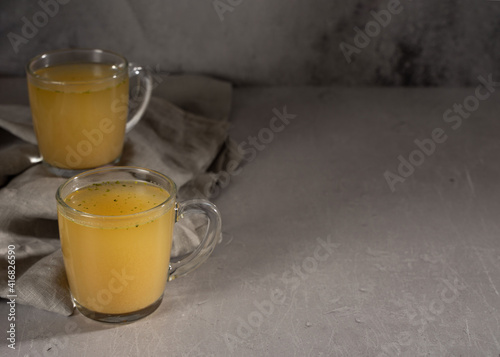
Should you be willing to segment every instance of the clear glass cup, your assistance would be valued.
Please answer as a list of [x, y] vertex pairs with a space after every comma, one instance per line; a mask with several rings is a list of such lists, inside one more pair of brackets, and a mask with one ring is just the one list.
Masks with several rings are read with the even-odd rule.
[[[116, 166], [99, 168], [81, 173], [69, 179], [58, 188], [56, 195], [61, 245], [66, 272], [74, 304], [83, 315], [98, 321], [119, 323], [137, 320], [153, 312], [161, 303], [166, 283], [195, 269], [209, 257], [219, 239], [221, 232], [221, 219], [218, 210], [211, 202], [201, 199], [190, 200], [178, 203], [176, 199], [176, 185], [171, 179], [160, 173], [145, 168]], [[205, 214], [208, 222], [207, 229], [198, 246], [194, 251], [176, 262], [169, 261], [175, 221], [189, 214]]]
[[[69, 177], [82, 171], [118, 162], [122, 152], [125, 133], [135, 126], [144, 113], [150, 99], [152, 90], [152, 79], [148, 71], [141, 67], [129, 64], [123, 56], [112, 52], [98, 49], [64, 49], [45, 53], [37, 56], [30, 60], [26, 68], [28, 89], [33, 122], [40, 152], [44, 162], [55, 175]], [[129, 113], [130, 82], [134, 83], [134, 89], [139, 88], [136, 94], [140, 99]]]

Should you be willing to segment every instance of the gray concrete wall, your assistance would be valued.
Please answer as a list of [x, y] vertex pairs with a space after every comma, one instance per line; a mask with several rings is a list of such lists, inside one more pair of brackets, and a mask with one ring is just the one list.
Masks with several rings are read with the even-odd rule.
[[24, 65], [29, 58], [45, 50], [68, 47], [101, 47], [120, 52], [130, 59], [163, 71], [201, 73], [232, 80], [236, 84], [288, 84], [409, 85], [468, 85], [476, 83], [478, 75], [492, 73], [500, 76], [500, 1], [474, 0], [413, 0], [310, 0], [141, 0], [86, 0], [2, 0], [0, 4], [0, 74], [22, 74]]

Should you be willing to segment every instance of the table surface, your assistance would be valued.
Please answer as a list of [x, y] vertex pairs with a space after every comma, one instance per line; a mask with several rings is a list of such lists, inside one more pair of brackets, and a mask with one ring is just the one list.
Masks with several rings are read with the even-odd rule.
[[[128, 325], [111, 325], [94, 322], [79, 315], [65, 317], [24, 306], [17, 306], [16, 351], [8, 351], [2, 338], [0, 354], [19, 356], [168, 356], [496, 356], [500, 355], [500, 194], [499, 95], [494, 88], [448, 88], [254, 88], [235, 88], [231, 133], [247, 160], [241, 170], [226, 174], [227, 181], [213, 199], [223, 215], [223, 240], [206, 263], [192, 274], [168, 283], [162, 305], [151, 316]], [[0, 305], [0, 329], [6, 331], [7, 305]]]

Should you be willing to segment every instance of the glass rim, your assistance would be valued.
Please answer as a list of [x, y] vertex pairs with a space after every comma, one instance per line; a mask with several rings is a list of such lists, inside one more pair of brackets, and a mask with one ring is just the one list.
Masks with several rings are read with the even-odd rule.
[[[58, 206], [65, 210], [69, 210], [73, 214], [83, 217], [99, 219], [99, 218], [114, 219], [118, 220], [123, 219], [128, 219], [132, 217], [149, 214], [151, 212], [169, 204], [176, 197], [177, 191], [177, 187], [174, 181], [167, 176], [157, 171], [137, 166], [113, 166], [111, 167], [102, 167], [81, 172], [69, 178], [59, 186], [56, 192], [56, 199]], [[121, 215], [104, 215], [94, 214], [74, 208], [67, 204], [61, 194], [62, 190], [69, 184], [78, 178], [87, 177], [99, 173], [110, 172], [113, 171], [119, 171], [123, 172], [128, 171], [140, 171], [157, 176], [165, 180], [171, 184], [173, 192], [168, 191], [170, 197], [153, 207], [146, 210], [134, 213]], [[75, 189], [71, 193], [76, 191]]]
[[[29, 60], [25, 69], [28, 77], [43, 83], [57, 85], [77, 85], [86, 84], [101, 83], [115, 79], [126, 74], [129, 64], [128, 60], [123, 56], [118, 53], [108, 50], [96, 48], [69, 48], [65, 49], [61, 49], [48, 51], [37, 55]], [[32, 65], [38, 61], [42, 60], [49, 56], [55, 56], [65, 53], [83, 53], [87, 54], [94, 53], [98, 53], [110, 55], [119, 58], [118, 63], [123, 63], [123, 69], [121, 69], [114, 75], [103, 78], [78, 81], [57, 81], [39, 76], [31, 69]], [[93, 62], [90, 60], [77, 62], [73, 63], [103, 63], [101, 62]], [[43, 67], [45, 68], [52, 67], [51, 65]], [[74, 62], [68, 62], [69, 64]]]

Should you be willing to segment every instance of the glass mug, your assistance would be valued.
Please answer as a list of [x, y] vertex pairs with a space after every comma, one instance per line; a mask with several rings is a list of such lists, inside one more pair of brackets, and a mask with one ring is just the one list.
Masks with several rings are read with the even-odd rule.
[[[69, 177], [81, 171], [119, 162], [122, 151], [125, 133], [136, 125], [145, 111], [151, 96], [152, 88], [152, 79], [149, 73], [143, 68], [131, 65], [121, 55], [98, 49], [68, 49], [49, 52], [37, 56], [30, 60], [26, 68], [30, 104], [39, 150], [44, 162], [55, 175]], [[135, 109], [130, 114], [131, 119], [127, 122], [129, 103], [129, 79], [137, 79], [137, 85], [142, 95], [142, 102], [134, 104]]]
[[[212, 252], [221, 234], [221, 219], [216, 206], [204, 199], [197, 199], [176, 203], [176, 183], [162, 174], [145, 168], [110, 166], [84, 172], [69, 179], [59, 187], [56, 194], [59, 229], [63, 258], [73, 302], [82, 314], [92, 319], [105, 322], [130, 322], [141, 318], [153, 312], [161, 303], [166, 283], [191, 271], [204, 262]], [[208, 218], [207, 231], [194, 251], [176, 262], [170, 262], [174, 223], [184, 215], [202, 213]]]

